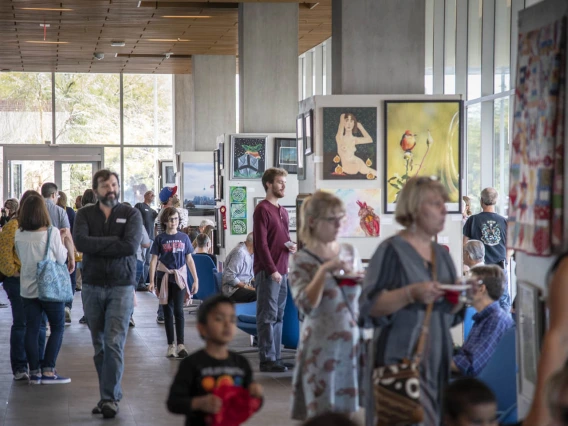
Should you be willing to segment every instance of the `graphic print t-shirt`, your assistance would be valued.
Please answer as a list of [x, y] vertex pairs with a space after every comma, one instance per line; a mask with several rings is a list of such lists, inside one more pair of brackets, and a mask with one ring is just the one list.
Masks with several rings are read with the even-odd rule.
[[[188, 236], [184, 233], [178, 231], [176, 234], [170, 235], [164, 232], [164, 233], [157, 235], [151, 249], [151, 254], [158, 256], [158, 260], [164, 264], [170, 270], [181, 268], [186, 262], [186, 255], [190, 254], [194, 251]], [[157, 274], [158, 281], [159, 283], [165, 273], [159, 272]], [[169, 275], [169, 282], [175, 282], [174, 275]]]
[[205, 350], [200, 350], [181, 361], [178, 372], [171, 387], [167, 403], [169, 410], [175, 413], [187, 415], [185, 425], [206, 425], [208, 416], [205, 412], [191, 410], [191, 398], [202, 396], [212, 392], [217, 388], [223, 385], [238, 386], [248, 388], [252, 381], [252, 371], [248, 362], [242, 355], [230, 351], [228, 358], [223, 360], [216, 359], [208, 355]]
[[496, 213], [487, 212], [483, 212], [478, 214], [470, 216], [466, 222], [463, 229], [463, 235], [469, 238], [482, 241], [485, 247], [485, 264], [495, 264], [506, 259], [506, 250], [507, 222], [505, 218]]

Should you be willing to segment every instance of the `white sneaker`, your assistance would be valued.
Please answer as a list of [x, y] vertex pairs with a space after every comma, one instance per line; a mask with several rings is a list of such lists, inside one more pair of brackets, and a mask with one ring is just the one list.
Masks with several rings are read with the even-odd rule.
[[24, 372], [19, 372], [15, 374], [14, 375], [14, 381], [27, 381], [29, 380], [29, 376], [28, 372]]
[[184, 345], [185, 344], [178, 344], [177, 349], [178, 354], [178, 358], [184, 358], [188, 356], [189, 356], [189, 354], [186, 349]]
[[176, 353], [175, 345], [173, 344], [169, 345], [168, 344], [167, 355], [165, 355], [169, 358], [174, 358], [177, 356]]

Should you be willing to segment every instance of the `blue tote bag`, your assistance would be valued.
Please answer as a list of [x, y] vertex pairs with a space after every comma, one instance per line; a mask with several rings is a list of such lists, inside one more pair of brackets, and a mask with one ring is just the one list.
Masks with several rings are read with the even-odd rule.
[[53, 227], [51, 225], [47, 231], [47, 241], [45, 253], [43, 260], [38, 262], [37, 269], [38, 296], [40, 301], [49, 302], [69, 302], [73, 300], [73, 296], [70, 277], [67, 267], [49, 259], [49, 254], [51, 235]]

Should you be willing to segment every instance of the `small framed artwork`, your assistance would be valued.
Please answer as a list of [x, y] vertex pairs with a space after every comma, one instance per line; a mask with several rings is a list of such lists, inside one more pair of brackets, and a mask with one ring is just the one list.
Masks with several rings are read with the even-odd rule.
[[170, 186], [176, 186], [175, 177], [175, 173], [173, 161], [161, 161], [161, 173], [162, 185], [163, 187]]
[[290, 174], [297, 174], [297, 165], [298, 161], [297, 154], [297, 143], [295, 139], [275, 138], [274, 165], [275, 167], [282, 168]]
[[220, 170], [223, 170], [224, 168], [224, 156], [225, 158], [224, 149], [224, 142], [220, 142], [218, 145], [219, 157], [219, 166]]
[[296, 134], [297, 158], [297, 176], [298, 180], [305, 180], [305, 139], [303, 114], [301, 114], [297, 117]]
[[183, 173], [182, 177], [183, 187], [183, 207], [187, 209], [190, 217], [195, 216], [211, 216], [215, 215], [215, 185], [216, 177], [214, 173], [214, 166], [211, 162], [205, 163], [189, 163], [183, 162], [182, 167]]
[[254, 197], [253, 200], [253, 207], [256, 208], [256, 207], [259, 203], [265, 199], [264, 197]]
[[544, 331], [545, 319], [545, 314], [544, 303], [541, 298], [541, 292], [539, 288], [530, 283], [518, 279], [517, 284], [517, 324], [518, 336], [517, 347], [518, 345], [519, 362], [518, 366], [519, 374], [520, 394], [530, 399], [533, 397], [536, 386], [537, 374], [537, 368]]
[[289, 222], [289, 231], [292, 232], [296, 232], [297, 230], [297, 223], [296, 206], [281, 206], [288, 212]]
[[220, 208], [216, 208], [215, 213], [216, 222], [217, 226], [216, 230], [217, 240], [216, 238], [217, 247], [220, 248], [224, 248], [225, 246], [225, 232], [223, 222], [223, 217]]
[[461, 166], [461, 152], [463, 141], [463, 102], [459, 100], [406, 100], [404, 101], [384, 101], [384, 138], [385, 142], [384, 163], [384, 213], [394, 213], [398, 196], [409, 178], [419, 176], [437, 178], [447, 190], [449, 197], [446, 206], [448, 213], [461, 213], [461, 181], [462, 177]]
[[220, 179], [221, 175], [219, 163], [219, 151], [218, 149], [213, 151], [214, 165], [214, 200], [217, 201], [221, 201], [222, 199], [222, 194], [220, 184]]
[[266, 150], [267, 136], [259, 136], [231, 135], [231, 179], [240, 180], [246, 180], [261, 179], [266, 167]]
[[304, 114], [304, 122], [305, 144], [305, 154], [306, 156], [310, 155], [314, 153], [314, 145], [313, 147], [314, 137], [313, 128], [314, 118], [313, 109], [312, 109], [305, 113]]

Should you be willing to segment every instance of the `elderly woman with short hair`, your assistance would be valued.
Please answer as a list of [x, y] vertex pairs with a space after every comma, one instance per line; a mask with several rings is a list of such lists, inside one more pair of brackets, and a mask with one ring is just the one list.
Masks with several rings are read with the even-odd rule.
[[[425, 177], [412, 177], [400, 192], [396, 205], [395, 220], [405, 228], [396, 235], [382, 242], [373, 256], [367, 269], [361, 301], [361, 318], [375, 325], [376, 343], [373, 368], [396, 364], [414, 355], [428, 304], [434, 303], [425, 347], [420, 368], [420, 402], [424, 412], [423, 426], [438, 426], [441, 422], [441, 400], [442, 390], [449, 380], [453, 346], [450, 328], [462, 320], [461, 315], [456, 315], [462, 308], [462, 304], [454, 305], [441, 297], [445, 294], [439, 283], [454, 284], [457, 279], [455, 266], [450, 255], [444, 247], [434, 242], [434, 237], [444, 229], [448, 196], [445, 187], [437, 180]], [[372, 418], [375, 412], [372, 391], [366, 402], [368, 417]]]

